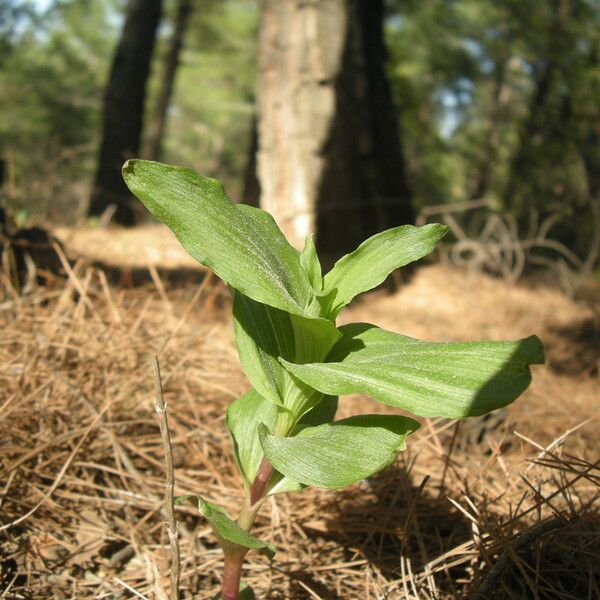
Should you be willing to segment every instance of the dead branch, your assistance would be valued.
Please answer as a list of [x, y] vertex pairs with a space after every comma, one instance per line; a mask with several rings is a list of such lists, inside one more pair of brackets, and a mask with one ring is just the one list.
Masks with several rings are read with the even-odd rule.
[[[600, 199], [589, 198], [594, 232], [587, 257], [583, 260], [560, 242], [549, 237], [551, 230], [563, 217], [562, 213], [554, 212], [539, 222], [537, 211], [531, 211], [528, 234], [521, 239], [515, 218], [511, 214], [484, 213], [484, 222], [478, 234], [470, 225], [466, 215], [473, 215], [478, 210], [491, 211], [493, 206], [484, 199], [450, 205], [431, 206], [423, 209], [417, 219], [417, 225], [423, 225], [432, 217], [436, 217], [449, 227], [456, 241], [449, 244], [440, 244], [439, 248], [443, 258], [456, 266], [478, 271], [486, 270], [500, 276], [507, 281], [513, 283], [519, 279], [528, 264], [543, 265], [556, 272], [565, 292], [572, 293], [574, 279], [579, 275], [588, 273], [600, 254]], [[548, 256], [535, 254], [540, 248], [550, 252]]]
[[536, 524], [517, 538], [498, 559], [483, 581], [472, 600], [488, 600], [493, 597], [493, 591], [498, 588], [504, 574], [516, 554], [525, 550], [541, 537], [564, 524], [564, 520], [557, 518], [553, 518]]

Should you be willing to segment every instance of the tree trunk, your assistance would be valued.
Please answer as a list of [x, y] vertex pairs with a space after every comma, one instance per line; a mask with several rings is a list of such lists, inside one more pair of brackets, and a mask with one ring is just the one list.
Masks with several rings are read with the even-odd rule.
[[383, 26], [384, 9], [382, 0], [350, 0], [347, 4], [348, 24], [341, 68], [336, 80], [336, 109], [329, 142], [325, 150], [325, 167], [320, 186], [317, 207], [317, 230], [320, 234], [319, 248], [324, 255], [334, 258], [354, 248], [368, 237], [387, 228], [413, 222], [414, 217], [405, 169], [405, 163], [399, 136], [398, 112], [393, 102], [391, 89], [386, 73], [387, 52], [384, 41]]
[[495, 169], [499, 156], [501, 129], [507, 121], [507, 111], [511, 96], [510, 86], [506, 80], [506, 74], [509, 58], [501, 55], [497, 60], [494, 71], [494, 81], [491, 101], [488, 114], [489, 123], [483, 143], [483, 152], [472, 183], [469, 196], [471, 200], [484, 199], [494, 184]]
[[295, 246], [301, 247], [307, 234], [316, 230], [320, 249], [327, 255], [336, 256], [363, 241], [365, 237], [387, 227], [412, 221], [412, 217], [395, 112], [385, 71], [386, 54], [383, 39], [383, 0], [263, 0], [259, 48], [258, 139], [258, 176], [261, 192], [261, 206], [273, 214], [286, 235]]
[[179, 59], [183, 43], [184, 36], [192, 9], [192, 0], [179, 0], [173, 34], [170, 41], [162, 81], [155, 113], [149, 127], [147, 142], [146, 157], [151, 160], [159, 160], [166, 122], [168, 109], [173, 91], [176, 72], [179, 64]]
[[571, 42], [565, 32], [572, 8], [570, 0], [553, 0], [553, 19], [548, 37], [546, 55], [536, 81], [535, 89], [530, 100], [527, 117], [520, 130], [518, 146], [510, 164], [508, 181], [503, 195], [505, 207], [518, 214], [522, 213], [526, 206], [536, 202], [539, 198], [531, 197], [531, 190], [523, 189], [537, 162], [544, 135], [548, 127], [546, 110], [563, 66], [564, 58], [568, 54], [566, 46]]
[[344, 0], [263, 0], [259, 44], [258, 134], [259, 140], [257, 167], [261, 191], [260, 205], [272, 214], [292, 244], [301, 248], [306, 236], [315, 230], [317, 196], [324, 165], [324, 149], [328, 140], [335, 109], [335, 80], [340, 68], [346, 28], [346, 12]]
[[124, 225], [133, 225], [135, 220], [131, 196], [121, 177], [121, 169], [123, 162], [139, 153], [142, 129], [146, 84], [160, 16], [162, 0], [129, 0], [121, 38], [114, 57], [104, 99], [103, 130], [98, 167], [88, 213], [93, 216], [99, 216], [111, 205], [115, 205], [114, 221]]
[[537, 82], [534, 95], [532, 95], [528, 111], [528, 116], [520, 131], [518, 148], [511, 161], [508, 181], [504, 193], [504, 206], [519, 213], [523, 210], [524, 203], [535, 199], [524, 198], [520, 189], [528, 174], [535, 165], [544, 127], [544, 110], [555, 80], [556, 72], [556, 63], [549, 61]]
[[250, 136], [250, 147], [244, 173], [244, 182], [242, 196], [242, 202], [249, 205], [258, 207], [260, 202], [260, 184], [257, 175], [258, 129], [256, 115], [252, 120]]

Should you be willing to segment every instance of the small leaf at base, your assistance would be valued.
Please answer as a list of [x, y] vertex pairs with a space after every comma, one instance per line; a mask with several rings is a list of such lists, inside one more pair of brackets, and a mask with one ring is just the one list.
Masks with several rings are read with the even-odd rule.
[[226, 554], [234, 548], [241, 547], [263, 551], [272, 559], [276, 552], [275, 548], [271, 545], [264, 542], [253, 536], [246, 530], [241, 527], [226, 514], [221, 508], [214, 504], [205, 500], [201, 497], [196, 495], [192, 496], [188, 496], [177, 497], [176, 502], [178, 505], [187, 500], [193, 500], [197, 502], [199, 512], [206, 518], [218, 539], [223, 549]]

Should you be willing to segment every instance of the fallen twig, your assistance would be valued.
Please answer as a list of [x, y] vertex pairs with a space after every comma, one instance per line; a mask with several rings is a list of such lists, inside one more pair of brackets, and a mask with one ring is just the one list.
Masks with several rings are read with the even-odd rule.
[[167, 516], [167, 531], [169, 538], [172, 555], [171, 564], [171, 600], [179, 600], [180, 562], [180, 552], [178, 536], [178, 525], [175, 518], [174, 503], [174, 470], [170, 434], [167, 413], [167, 406], [164, 400], [159, 362], [158, 357], [154, 354], [152, 361], [154, 373], [155, 407], [159, 424], [165, 457], [166, 480], [165, 485], [165, 508]]

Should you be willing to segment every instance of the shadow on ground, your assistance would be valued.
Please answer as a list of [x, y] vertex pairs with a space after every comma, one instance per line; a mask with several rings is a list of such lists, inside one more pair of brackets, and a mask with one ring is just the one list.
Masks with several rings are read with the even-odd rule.
[[585, 318], [565, 325], [556, 325], [550, 329], [550, 334], [558, 338], [556, 347], [551, 349], [549, 356], [549, 365], [555, 372], [565, 375], [598, 375], [600, 368], [600, 312], [598, 317]]
[[509, 549], [504, 549], [494, 561], [490, 568], [482, 573], [478, 582], [474, 582], [475, 590], [472, 600], [550, 600], [563, 599], [567, 600], [600, 598], [600, 517], [597, 510], [589, 510], [571, 518], [556, 517], [534, 525], [512, 541]]
[[[466, 541], [473, 539], [469, 521], [426, 480], [417, 486], [405, 469], [400, 465], [389, 468], [383, 473], [366, 481], [361, 487], [339, 493], [336, 499], [320, 508], [319, 512], [329, 516], [325, 520], [306, 521], [302, 526], [307, 535], [315, 538], [315, 547], [319, 544], [319, 538], [331, 539], [345, 548], [345, 559], [349, 562], [364, 559], [377, 570], [396, 589], [403, 589], [392, 584], [403, 577], [402, 557], [404, 557], [404, 568], [416, 573], [423, 571], [428, 563]], [[306, 578], [301, 579], [325, 600], [343, 600], [340, 596], [316, 582]], [[464, 575], [464, 566], [448, 569], [443, 576], [446, 580], [442, 587], [454, 592], [454, 581]]]

